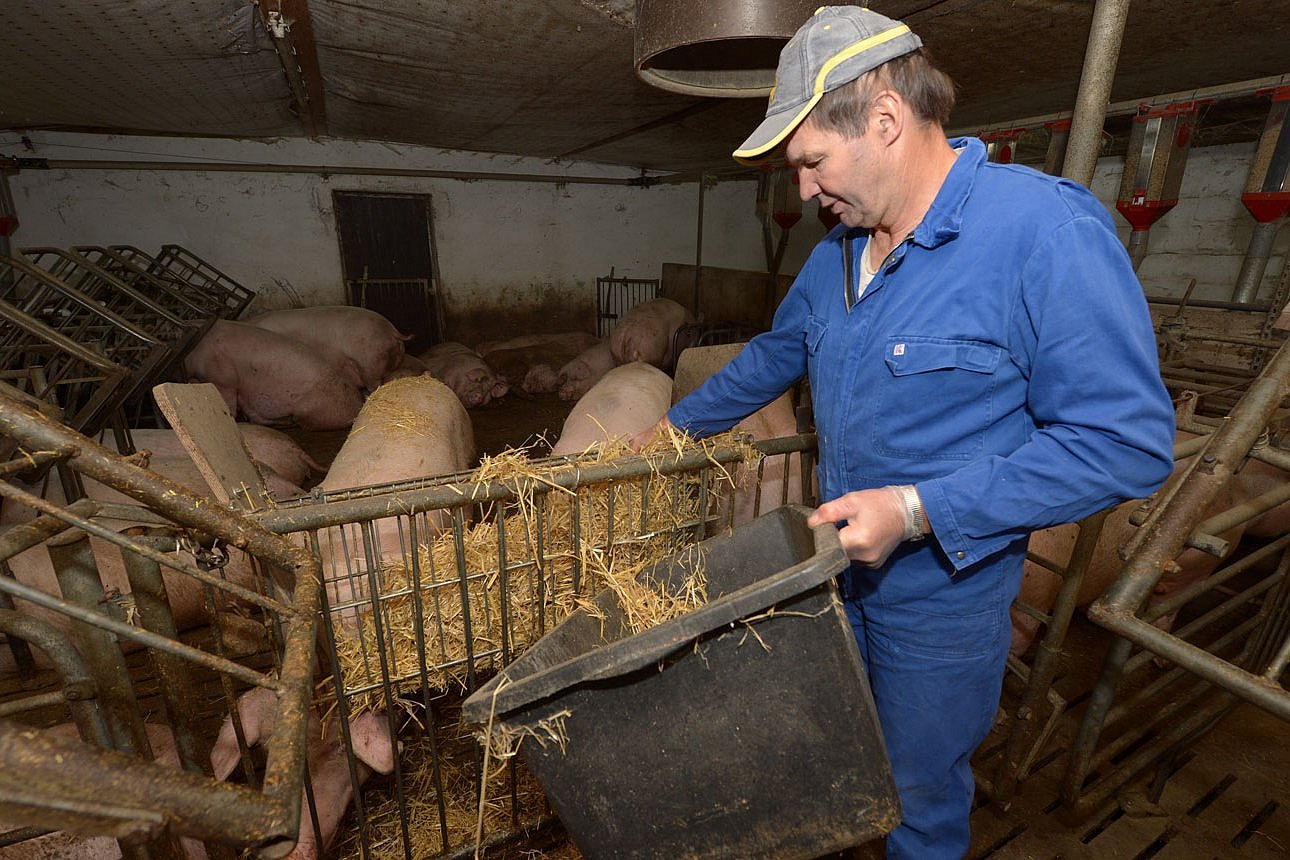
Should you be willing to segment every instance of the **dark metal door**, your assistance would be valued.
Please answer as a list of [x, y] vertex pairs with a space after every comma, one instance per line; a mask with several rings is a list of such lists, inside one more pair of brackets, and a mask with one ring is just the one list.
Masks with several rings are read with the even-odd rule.
[[414, 355], [443, 340], [441, 304], [439, 300], [437, 261], [433, 241], [431, 202], [428, 195], [410, 194], [377, 194], [358, 192], [334, 191], [333, 197], [346, 291], [346, 301], [350, 304], [369, 308], [383, 314], [403, 332], [413, 336], [406, 346], [407, 352]]

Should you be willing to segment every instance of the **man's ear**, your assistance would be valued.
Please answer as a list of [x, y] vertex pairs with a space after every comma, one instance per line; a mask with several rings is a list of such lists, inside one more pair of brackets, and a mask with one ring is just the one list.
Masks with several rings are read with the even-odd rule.
[[905, 104], [899, 93], [889, 88], [878, 93], [871, 103], [868, 121], [868, 125], [877, 132], [881, 141], [890, 144], [899, 138], [903, 130], [905, 115]]

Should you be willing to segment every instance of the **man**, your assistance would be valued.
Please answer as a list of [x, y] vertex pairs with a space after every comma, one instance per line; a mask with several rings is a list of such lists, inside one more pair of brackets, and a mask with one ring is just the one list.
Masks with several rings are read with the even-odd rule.
[[865, 9], [824, 6], [785, 46], [764, 122], [734, 155], [744, 161], [782, 154], [798, 173], [802, 199], [816, 198], [842, 221], [817, 246], [777, 311], [772, 330], [752, 340], [736, 359], [672, 409], [663, 420], [699, 436], [722, 432], [808, 374], [820, 448], [821, 505], [810, 524], [835, 523], [853, 565], [843, 578], [844, 600], [869, 676], [903, 808], [903, 821], [887, 840], [889, 858], [962, 857], [969, 845], [968, 821], [974, 785], [969, 759], [993, 724], [1010, 637], [1008, 606], [1018, 591], [1029, 532], [1081, 518], [1107, 506], [1153, 492], [1170, 473], [1174, 422], [1170, 400], [1159, 378], [1154, 338], [1144, 298], [1104, 207], [1083, 187], [1021, 167], [988, 163], [979, 139], [946, 140], [943, 129], [953, 103], [952, 83], [929, 60], [909, 27]]

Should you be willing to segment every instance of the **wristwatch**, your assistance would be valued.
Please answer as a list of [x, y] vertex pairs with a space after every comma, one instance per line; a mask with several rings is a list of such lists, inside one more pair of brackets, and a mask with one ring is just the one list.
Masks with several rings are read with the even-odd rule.
[[922, 540], [925, 536], [923, 525], [924, 515], [921, 500], [917, 491], [913, 485], [901, 485], [899, 488], [904, 502], [906, 518], [906, 531], [903, 540], [910, 541]]

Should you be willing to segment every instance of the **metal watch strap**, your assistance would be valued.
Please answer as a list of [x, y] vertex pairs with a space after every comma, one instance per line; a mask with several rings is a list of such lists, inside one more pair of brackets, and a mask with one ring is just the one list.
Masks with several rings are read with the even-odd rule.
[[923, 525], [924, 515], [921, 500], [914, 485], [902, 485], [898, 487], [904, 503], [908, 528], [905, 535], [905, 540], [910, 541], [922, 540], [925, 536]]

